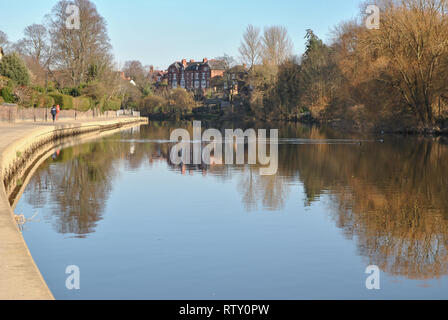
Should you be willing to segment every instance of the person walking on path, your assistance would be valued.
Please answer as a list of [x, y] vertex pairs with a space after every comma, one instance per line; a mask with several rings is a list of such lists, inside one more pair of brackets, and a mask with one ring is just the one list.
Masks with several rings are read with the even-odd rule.
[[50, 111], [52, 116], [53, 122], [54, 124], [56, 117], [57, 113], [57, 109], [56, 106], [53, 105]]
[[58, 104], [56, 107], [56, 119], [57, 121], [60, 111], [60, 107]]

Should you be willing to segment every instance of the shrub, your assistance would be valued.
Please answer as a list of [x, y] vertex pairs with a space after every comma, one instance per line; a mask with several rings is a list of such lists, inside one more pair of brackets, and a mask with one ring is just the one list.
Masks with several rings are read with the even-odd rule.
[[9, 79], [5, 77], [0, 75], [0, 89], [1, 89], [6, 86], [8, 86]]
[[43, 98], [43, 107], [49, 107], [54, 105], [55, 103], [54, 98], [48, 95], [44, 95]]
[[0, 63], [0, 74], [13, 80], [21, 85], [28, 85], [30, 81], [30, 77], [28, 69], [23, 61], [17, 53], [12, 54], [8, 55], [3, 58]]
[[54, 104], [59, 105], [60, 105], [61, 109], [72, 109], [74, 108], [73, 99], [71, 96], [58, 93], [53, 93], [49, 95], [54, 99]]
[[81, 97], [73, 98], [73, 106], [75, 110], [82, 111], [86, 111], [90, 109], [92, 104], [92, 102], [90, 98], [83, 96], [85, 97]]
[[154, 95], [149, 95], [144, 101], [141, 110], [142, 111], [148, 114], [153, 113], [162, 112], [165, 107], [166, 107], [168, 103], [167, 100], [162, 97]]
[[112, 98], [106, 102], [105, 103], [103, 107], [103, 110], [107, 111], [108, 110], [115, 111], [120, 109], [121, 107], [122, 102], [121, 99], [117, 98]]
[[171, 98], [173, 102], [176, 109], [185, 110], [190, 110], [196, 106], [193, 95], [189, 92], [182, 88], [176, 88], [178, 89], [174, 89], [171, 93]]
[[38, 92], [40, 93], [44, 93], [45, 92], [45, 88], [38, 86], [34, 86], [33, 89]]
[[75, 87], [71, 88], [65, 88], [61, 90], [62, 93], [66, 95], [69, 95], [73, 97], [77, 97], [81, 96], [81, 93], [79, 88], [78, 87]]
[[42, 94], [38, 93], [40, 94], [36, 94], [33, 99], [33, 106], [39, 108], [48, 108], [54, 105], [54, 99], [48, 95]]
[[13, 103], [17, 102], [17, 98], [13, 93], [10, 87], [4, 87], [1, 91], [1, 95], [3, 99], [6, 103]]

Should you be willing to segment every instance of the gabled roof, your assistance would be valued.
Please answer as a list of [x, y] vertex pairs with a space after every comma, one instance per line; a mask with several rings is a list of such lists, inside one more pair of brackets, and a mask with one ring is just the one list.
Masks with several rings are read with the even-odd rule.
[[210, 60], [205, 64], [208, 64], [212, 71], [213, 70], [224, 70], [226, 69], [224, 61], [216, 60]]
[[169, 68], [174, 67], [177, 69], [179, 69], [183, 68], [183, 66], [181, 62], [177, 61], [175, 62], [169, 66]]
[[199, 70], [199, 69], [203, 63], [201, 62], [192, 62], [188, 63], [188, 65], [186, 69], [186, 71], [195, 71]]
[[187, 65], [184, 69], [184, 64], [183, 66], [182, 62], [177, 61], [170, 65], [169, 68], [175, 67], [178, 70], [192, 71], [196, 71], [200, 69], [199, 68], [203, 66], [207, 66], [212, 70], [224, 70], [226, 69], [224, 61], [216, 60], [207, 60], [209, 61], [201, 62], [187, 62]]

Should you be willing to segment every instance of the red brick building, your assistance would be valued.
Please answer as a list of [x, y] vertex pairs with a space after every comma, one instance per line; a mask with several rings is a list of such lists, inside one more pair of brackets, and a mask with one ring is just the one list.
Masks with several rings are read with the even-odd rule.
[[211, 88], [211, 80], [216, 77], [225, 75], [225, 66], [224, 62], [216, 60], [209, 60], [204, 58], [202, 62], [196, 62], [191, 59], [188, 63], [186, 58], [179, 62], [176, 62], [169, 66], [168, 71], [166, 76], [168, 81], [168, 87], [173, 89], [178, 88], [183, 88], [189, 90], [203, 90]]
[[165, 71], [159, 70], [155, 70], [153, 66], [151, 66], [149, 72], [148, 76], [151, 82], [155, 83], [156, 84], [160, 84], [166, 76], [167, 72]]

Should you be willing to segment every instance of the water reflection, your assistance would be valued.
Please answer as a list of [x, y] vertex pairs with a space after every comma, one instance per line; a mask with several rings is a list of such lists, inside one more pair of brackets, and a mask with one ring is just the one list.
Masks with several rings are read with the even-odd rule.
[[[242, 204], [247, 211], [255, 212], [261, 208], [274, 212], [281, 211], [290, 197], [291, 190], [301, 184], [305, 191], [305, 207], [320, 201], [323, 195], [331, 195], [332, 205], [329, 211], [338, 228], [342, 229], [346, 236], [356, 242], [359, 253], [371, 263], [378, 265], [387, 273], [404, 276], [410, 279], [433, 279], [448, 274], [448, 199], [447, 194], [448, 160], [448, 146], [434, 139], [387, 137], [383, 141], [379, 138], [353, 136], [355, 143], [325, 143], [329, 140], [341, 138], [331, 130], [305, 127], [300, 125], [281, 126], [279, 137], [284, 138], [312, 139], [315, 143], [284, 143], [279, 146], [279, 170], [276, 176], [260, 176], [258, 168], [253, 166], [198, 165], [178, 166], [169, 163], [170, 145], [167, 140], [176, 125], [165, 123], [152, 123], [137, 130], [130, 130], [96, 142], [62, 150], [57, 157], [48, 159], [36, 173], [27, 188], [26, 201], [38, 209], [49, 203], [55, 204], [50, 218], [57, 232], [82, 237], [94, 232], [104, 213], [106, 203], [121, 164], [128, 170], [134, 171], [143, 166], [149, 167], [162, 163], [181, 175], [196, 175], [209, 176], [224, 182], [236, 179]], [[236, 125], [220, 124], [222, 128], [236, 128]], [[192, 130], [192, 125], [184, 124], [187, 129]]]
[[26, 201], [37, 208], [43, 208], [47, 202], [58, 205], [52, 208], [51, 218], [55, 229], [60, 233], [67, 234], [73, 234], [80, 238], [95, 231], [95, 227], [101, 219], [107, 199], [112, 186], [112, 181], [117, 171], [113, 158], [123, 152], [123, 144], [101, 141], [96, 143], [79, 146], [61, 151], [57, 157], [53, 156], [45, 162], [35, 174], [27, 188]]

